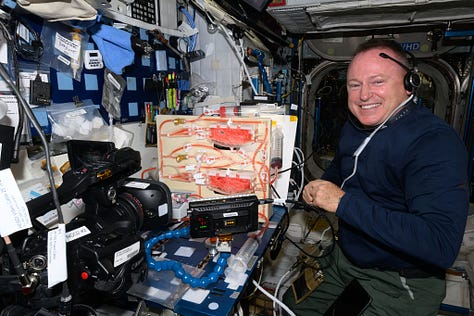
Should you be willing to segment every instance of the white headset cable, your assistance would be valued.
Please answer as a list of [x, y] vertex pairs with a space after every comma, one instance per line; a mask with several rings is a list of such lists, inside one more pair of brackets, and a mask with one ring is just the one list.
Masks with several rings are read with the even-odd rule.
[[368, 137], [366, 137], [359, 147], [356, 149], [353, 155], [354, 159], [354, 165], [352, 173], [347, 177], [344, 179], [341, 185], [341, 189], [342, 189], [347, 181], [355, 175], [357, 170], [358, 158], [359, 156], [365, 148], [372, 138], [380, 129], [384, 127], [386, 122], [395, 114], [397, 113], [399, 109], [406, 105], [407, 103], [413, 99], [414, 95], [412, 93], [412, 95], [395, 108], [385, 120], [373, 131], [371, 133]]

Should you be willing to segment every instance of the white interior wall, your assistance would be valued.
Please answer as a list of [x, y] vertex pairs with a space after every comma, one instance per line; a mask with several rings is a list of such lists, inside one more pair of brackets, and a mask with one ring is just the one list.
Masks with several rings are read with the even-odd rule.
[[[205, 82], [212, 82], [215, 86], [215, 90], [214, 94], [223, 98], [235, 97], [240, 100], [240, 86], [242, 81], [240, 64], [232, 48], [223, 34], [219, 31], [211, 35], [207, 30], [207, 21], [197, 14], [195, 24], [199, 31], [197, 48], [205, 52], [206, 57], [198, 61], [191, 63], [191, 71], [193, 75], [201, 78]], [[200, 83], [196, 80], [192, 80], [191, 87]]]

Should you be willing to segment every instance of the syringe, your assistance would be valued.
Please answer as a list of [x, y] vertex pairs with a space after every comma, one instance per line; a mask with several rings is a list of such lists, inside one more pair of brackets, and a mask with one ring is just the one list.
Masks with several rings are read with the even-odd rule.
[[232, 270], [236, 272], [240, 272], [244, 273], [247, 270], [249, 261], [253, 256], [258, 248], [259, 242], [256, 236], [250, 236], [242, 246], [235, 256], [231, 260], [229, 266]]
[[82, 37], [79, 29], [74, 29], [71, 35], [72, 35], [72, 42], [76, 45], [77, 49], [77, 58], [71, 58], [71, 62], [70, 66], [72, 70], [73, 74], [73, 78], [75, 78], [75, 80], [77, 75], [78, 77], [78, 71], [80, 70], [82, 61], [81, 58], [81, 52], [82, 54], [81, 45], [81, 37]]

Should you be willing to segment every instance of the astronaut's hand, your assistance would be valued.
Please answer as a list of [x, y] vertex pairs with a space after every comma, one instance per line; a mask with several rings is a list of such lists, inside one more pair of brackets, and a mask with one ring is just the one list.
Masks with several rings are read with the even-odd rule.
[[323, 209], [329, 212], [335, 213], [339, 204], [340, 200], [345, 193], [341, 188], [331, 182], [323, 180], [318, 179], [310, 182], [304, 187], [302, 196], [305, 202], [309, 204]]

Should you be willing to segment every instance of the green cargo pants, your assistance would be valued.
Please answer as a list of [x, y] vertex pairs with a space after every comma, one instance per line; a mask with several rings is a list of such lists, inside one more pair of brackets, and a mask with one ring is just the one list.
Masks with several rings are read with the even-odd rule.
[[332, 253], [327, 257], [319, 259], [319, 265], [323, 267], [324, 280], [315, 291], [303, 301], [296, 305], [291, 286], [284, 295], [283, 301], [297, 316], [312, 315], [323, 315], [324, 313], [352, 279], [356, 278], [372, 298], [372, 302], [363, 315], [368, 316], [389, 316], [393, 315], [404, 316], [421, 316], [436, 315], [440, 305], [445, 296], [446, 286], [445, 280], [436, 277], [418, 278], [405, 278], [400, 276], [398, 272], [384, 271], [369, 269], [362, 269], [355, 266], [345, 257], [337, 245]]

